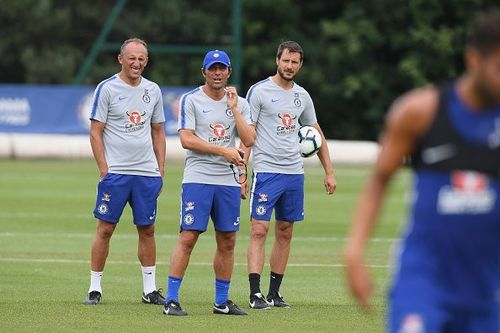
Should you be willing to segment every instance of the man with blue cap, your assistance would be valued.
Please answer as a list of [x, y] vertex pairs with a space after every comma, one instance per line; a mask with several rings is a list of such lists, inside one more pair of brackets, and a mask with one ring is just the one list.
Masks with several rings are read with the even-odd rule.
[[239, 97], [235, 88], [226, 86], [231, 73], [231, 64], [228, 56], [224, 51], [214, 50], [207, 53], [203, 61], [202, 74], [205, 80], [203, 85], [183, 95], [180, 100], [179, 110], [178, 131], [182, 145], [187, 151], [182, 187], [179, 237], [171, 256], [166, 299], [163, 313], [167, 315], [182, 316], [188, 315], [179, 304], [179, 291], [191, 254], [200, 234], [207, 230], [209, 218], [213, 221], [217, 246], [213, 264], [215, 275], [215, 301], [213, 307], [213, 314], [246, 315], [241, 309], [228, 298], [230, 283], [234, 262], [234, 249], [240, 222], [240, 183], [246, 178], [244, 161], [235, 141], [237, 135], [246, 146], [252, 146], [255, 139], [255, 131], [252, 125], [249, 106], [244, 98]]

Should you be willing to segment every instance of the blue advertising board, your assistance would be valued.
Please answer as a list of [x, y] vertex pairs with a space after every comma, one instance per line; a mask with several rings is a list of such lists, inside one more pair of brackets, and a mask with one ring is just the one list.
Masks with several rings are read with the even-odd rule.
[[[17, 85], [0, 85], [0, 132], [9, 133], [32, 133], [55, 134], [88, 134], [90, 124], [89, 117], [91, 111], [93, 91], [95, 87], [55, 86]], [[161, 87], [163, 95], [164, 109], [166, 121], [165, 130], [167, 135], [177, 135], [178, 102], [182, 94], [193, 89], [193, 87]]]

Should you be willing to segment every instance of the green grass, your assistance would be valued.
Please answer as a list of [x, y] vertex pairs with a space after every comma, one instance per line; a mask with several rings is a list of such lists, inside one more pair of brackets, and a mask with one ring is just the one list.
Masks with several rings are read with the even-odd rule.
[[[230, 295], [234, 301], [249, 312], [249, 316], [241, 317], [214, 316], [211, 310], [214, 294], [214, 276], [211, 264], [215, 247], [213, 228], [201, 236], [194, 251], [180, 293], [182, 305], [190, 314], [184, 318], [166, 317], [161, 314], [161, 306], [141, 305], [142, 280], [137, 256], [137, 239], [130, 212], [127, 208], [111, 242], [111, 248], [103, 279], [104, 300], [97, 306], [84, 306], [82, 301], [88, 289], [90, 248], [95, 229], [94, 219], [92, 215], [98, 174], [93, 161], [19, 161], [1, 160], [0, 165], [0, 316], [0, 331], [5, 332], [129, 332], [133, 331], [268, 332], [276, 331], [307, 332], [384, 332], [385, 296], [390, 274], [390, 250], [404, 217], [409, 176], [406, 170], [398, 174], [391, 185], [382, 216], [367, 255], [377, 286], [374, 302], [374, 313], [370, 316], [363, 314], [353, 302], [346, 289], [341, 254], [347, 231], [359, 193], [369, 172], [365, 167], [340, 166], [336, 168], [338, 188], [334, 196], [324, 195], [321, 167], [306, 166], [306, 220], [296, 225], [289, 264], [281, 290], [286, 299], [294, 306], [289, 309], [274, 309], [263, 312], [247, 309], [248, 287], [246, 268], [246, 250], [249, 229], [247, 200], [242, 203], [242, 223], [236, 247], [235, 264]], [[164, 191], [160, 198], [157, 224], [157, 285], [164, 288], [168, 272], [168, 260], [176, 240], [179, 220], [179, 197], [182, 165], [168, 164]], [[263, 275], [262, 290], [267, 291], [269, 270], [266, 265]], [[270, 252], [273, 231], [268, 237], [266, 255]]]

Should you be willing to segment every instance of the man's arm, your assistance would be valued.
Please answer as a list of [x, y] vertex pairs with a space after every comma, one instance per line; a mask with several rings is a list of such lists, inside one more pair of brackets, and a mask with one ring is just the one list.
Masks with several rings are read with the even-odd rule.
[[199, 153], [204, 154], [216, 155], [224, 157], [225, 160], [234, 165], [241, 166], [243, 161], [239, 153], [239, 150], [235, 147], [224, 147], [217, 145], [211, 144], [201, 139], [195, 134], [194, 130], [188, 129], [180, 129], [179, 133], [181, 144], [183, 148]]
[[227, 103], [228, 107], [232, 109], [234, 118], [236, 125], [237, 131], [241, 141], [245, 146], [250, 147], [254, 144], [255, 139], [256, 135], [254, 127], [248, 124], [240, 112], [240, 109], [238, 105], [238, 96], [235, 87], [226, 87], [226, 95]]
[[90, 129], [90, 142], [94, 157], [98, 167], [100, 180], [102, 180], [108, 171], [108, 166], [105, 157], [104, 148], [103, 135], [104, 129], [106, 124], [92, 119]]
[[151, 123], [151, 131], [153, 150], [158, 163], [159, 171], [162, 178], [164, 175], [164, 167], [166, 155], [166, 141], [164, 129], [164, 123]]
[[373, 288], [371, 279], [363, 260], [365, 246], [374, 227], [381, 207], [385, 191], [392, 176], [402, 164], [404, 157], [411, 153], [420, 138], [430, 125], [437, 106], [437, 94], [435, 89], [429, 88], [410, 92], [395, 103], [389, 112], [386, 124], [386, 128], [381, 141], [381, 149], [374, 169], [359, 200], [352, 225], [349, 238], [344, 251], [344, 257], [348, 282], [351, 292], [356, 299], [364, 308], [368, 308]]
[[[249, 190], [249, 186], [248, 175], [246, 174], [247, 175], [242, 175], [240, 176], [241, 188], [241, 197], [242, 199], [246, 199], [248, 195]], [[241, 141], [239, 149], [244, 152], [244, 162], [248, 167], [248, 163], [251, 152], [251, 147], [246, 147]], [[252, 125], [250, 125], [254, 128], [256, 126]]]
[[[246, 98], [245, 98], [250, 108], [250, 113], [253, 124], [251, 125], [255, 133], [255, 140], [256, 138], [256, 131], [257, 123], [261, 109], [261, 104], [260, 97], [259, 88], [254, 89], [256, 85], [253, 85], [247, 93]], [[246, 199], [248, 195], [250, 185], [248, 179], [248, 175], [240, 176], [240, 181], [247, 179], [241, 185], [241, 198]], [[240, 142], [240, 149], [244, 154], [244, 162], [248, 167], [248, 164], [252, 149], [251, 146], [247, 146], [242, 142]], [[246, 169], [250, 170], [253, 168], [248, 168]]]
[[322, 144], [318, 153], [318, 157], [322, 165], [325, 172], [324, 183], [325, 189], [328, 195], [335, 193], [336, 188], [336, 180], [333, 171], [333, 165], [331, 160], [328, 146], [324, 134], [321, 129], [318, 123], [313, 123], [315, 124], [310, 125], [315, 128], [321, 134]]

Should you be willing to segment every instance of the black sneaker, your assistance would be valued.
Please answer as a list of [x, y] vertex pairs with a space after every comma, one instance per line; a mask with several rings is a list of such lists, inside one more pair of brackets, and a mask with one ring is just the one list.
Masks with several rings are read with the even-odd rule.
[[97, 291], [91, 291], [91, 293], [90, 291], [85, 299], [84, 298], [83, 304], [90, 305], [95, 305], [99, 303], [102, 297], [101, 292]]
[[219, 305], [215, 304], [214, 303], [213, 309], [213, 313], [216, 314], [237, 315], [246, 315], [248, 314], [243, 311], [235, 304], [230, 300], [227, 300], [226, 302]]
[[267, 298], [267, 303], [271, 306], [285, 308], [289, 308], [290, 306], [291, 305], [286, 302], [285, 302], [283, 298], [279, 292], [274, 292], [273, 295], [268, 295]]
[[250, 295], [249, 304], [251, 308], [256, 309], [270, 309], [270, 305], [269, 305], [264, 297], [261, 293], [258, 293]]
[[161, 293], [162, 289], [161, 288], [159, 289], [154, 291], [146, 295], [145, 296], [143, 292], [142, 301], [142, 303], [148, 304], [163, 305], [165, 304], [165, 299], [162, 295]]
[[171, 300], [164, 305], [163, 313], [166, 315], [179, 316], [186, 316], [187, 314], [187, 312], [182, 309], [180, 305], [177, 301]]

